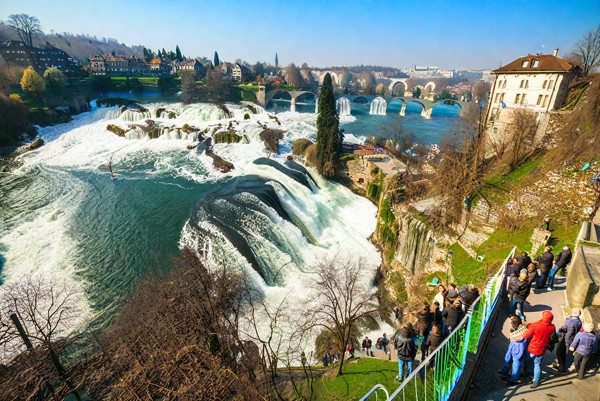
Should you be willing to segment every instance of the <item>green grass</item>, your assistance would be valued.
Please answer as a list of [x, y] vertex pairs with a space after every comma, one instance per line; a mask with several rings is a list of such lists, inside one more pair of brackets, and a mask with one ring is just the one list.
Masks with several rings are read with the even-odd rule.
[[[314, 399], [331, 401], [336, 400], [358, 400], [376, 384], [382, 384], [391, 392], [395, 390], [400, 384], [393, 382], [398, 373], [398, 367], [397, 362], [392, 362], [385, 360], [370, 358], [360, 358], [344, 362], [343, 375], [332, 378], [330, 374], [325, 375], [316, 380], [315, 385], [315, 395]], [[384, 394], [380, 391], [379, 396]]]
[[506, 163], [499, 166], [486, 176], [482, 190], [482, 191], [487, 197], [499, 192], [509, 195], [510, 188], [522, 181], [526, 177], [541, 166], [543, 162], [543, 157], [537, 157], [522, 164], [522, 165], [511, 171]]
[[148, 85], [157, 85], [158, 83], [159, 78], [155, 77], [120, 77], [111, 76], [111, 80], [119, 82], [121, 81], [125, 81], [129, 78], [129, 79], [136, 78], [143, 84]]
[[449, 249], [453, 253], [451, 265], [452, 265], [452, 276], [455, 283], [459, 286], [463, 284], [471, 284], [480, 285], [487, 279], [489, 275], [485, 268], [486, 266], [484, 263], [477, 261], [470, 257], [468, 253], [457, 243], [452, 244]]

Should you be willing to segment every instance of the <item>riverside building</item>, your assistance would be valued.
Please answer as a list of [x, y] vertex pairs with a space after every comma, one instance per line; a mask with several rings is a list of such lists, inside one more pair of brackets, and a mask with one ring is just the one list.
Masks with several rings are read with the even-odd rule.
[[486, 127], [492, 136], [502, 135], [506, 130], [512, 119], [512, 109], [525, 108], [537, 114], [538, 132], [543, 132], [541, 128], [545, 129], [550, 111], [555, 110], [561, 107], [567, 93], [570, 81], [576, 68], [566, 60], [558, 57], [558, 49], [555, 49], [554, 54], [550, 55], [538, 54], [521, 57], [504, 66], [492, 71], [495, 76], [489, 100], [490, 104], [486, 117]]

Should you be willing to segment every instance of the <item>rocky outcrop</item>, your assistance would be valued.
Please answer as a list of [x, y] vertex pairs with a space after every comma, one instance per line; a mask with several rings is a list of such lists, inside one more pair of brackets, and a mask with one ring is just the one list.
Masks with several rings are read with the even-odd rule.
[[431, 262], [433, 253], [435, 246], [435, 239], [429, 227], [423, 222], [415, 218], [409, 212], [402, 218], [399, 236], [399, 245], [396, 255], [397, 260], [405, 267], [415, 274], [425, 271]]
[[214, 152], [210, 149], [205, 150], [205, 154], [213, 159], [213, 167], [223, 173], [226, 173], [234, 169], [234, 165], [231, 163], [225, 160], [219, 156], [213, 153]]
[[241, 141], [242, 137], [236, 134], [234, 130], [230, 130], [228, 131], [224, 131], [213, 134], [213, 139], [215, 144], [224, 143], [237, 143]]
[[128, 130], [125, 129], [120, 127], [113, 124], [108, 124], [106, 128], [109, 131], [123, 138]]
[[31, 150], [36, 149], [40, 147], [44, 144], [44, 141], [40, 138], [36, 138], [29, 146], [29, 147]]

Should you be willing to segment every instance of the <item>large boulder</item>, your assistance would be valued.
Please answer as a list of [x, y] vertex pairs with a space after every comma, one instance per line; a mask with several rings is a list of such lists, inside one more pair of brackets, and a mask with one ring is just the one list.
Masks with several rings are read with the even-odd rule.
[[234, 130], [230, 130], [226, 131], [218, 132], [214, 134], [213, 135], [213, 139], [215, 144], [224, 143], [237, 143], [241, 141], [242, 137], [236, 134]]
[[223, 173], [226, 173], [234, 169], [234, 165], [230, 162], [225, 160], [219, 156], [213, 153], [211, 149], [206, 149], [205, 154], [213, 159], [213, 167]]

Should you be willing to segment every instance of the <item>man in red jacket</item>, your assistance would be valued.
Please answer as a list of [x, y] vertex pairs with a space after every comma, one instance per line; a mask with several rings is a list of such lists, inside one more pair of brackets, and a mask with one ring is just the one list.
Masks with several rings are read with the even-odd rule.
[[535, 388], [538, 387], [541, 374], [541, 366], [544, 355], [552, 337], [556, 332], [556, 327], [552, 324], [553, 314], [549, 311], [543, 311], [541, 320], [528, 325], [527, 331], [521, 336], [516, 338], [516, 341], [530, 340], [528, 347], [528, 351], [534, 363], [534, 377], [531, 388]]

